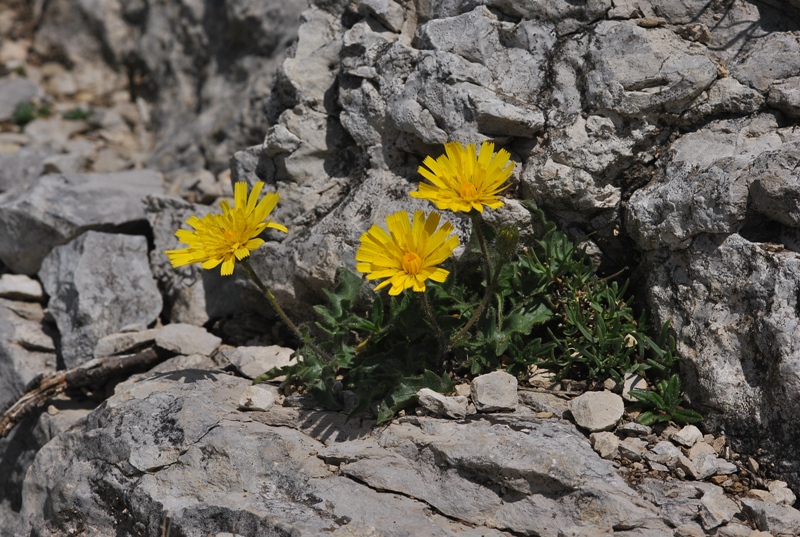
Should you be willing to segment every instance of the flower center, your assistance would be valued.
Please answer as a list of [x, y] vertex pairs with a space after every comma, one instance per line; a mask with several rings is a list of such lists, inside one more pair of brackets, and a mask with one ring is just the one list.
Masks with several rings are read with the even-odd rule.
[[412, 252], [407, 252], [403, 257], [401, 265], [403, 269], [407, 274], [416, 275], [419, 271], [422, 265], [422, 259], [416, 253]]
[[474, 200], [478, 194], [475, 186], [470, 182], [465, 182], [460, 184], [460, 190], [461, 198], [468, 200]]

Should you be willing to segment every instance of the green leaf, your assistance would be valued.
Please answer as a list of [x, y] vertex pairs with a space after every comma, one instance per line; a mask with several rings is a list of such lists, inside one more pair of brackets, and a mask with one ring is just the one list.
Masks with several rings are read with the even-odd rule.
[[672, 419], [677, 423], [686, 424], [690, 424], [700, 422], [705, 418], [701, 414], [697, 412], [692, 410], [679, 408], [672, 412]]
[[524, 305], [512, 311], [505, 319], [503, 325], [503, 331], [509, 335], [516, 334], [529, 335], [534, 327], [545, 323], [553, 318], [553, 313], [548, 307], [543, 304], [538, 304], [533, 310], [527, 311]]

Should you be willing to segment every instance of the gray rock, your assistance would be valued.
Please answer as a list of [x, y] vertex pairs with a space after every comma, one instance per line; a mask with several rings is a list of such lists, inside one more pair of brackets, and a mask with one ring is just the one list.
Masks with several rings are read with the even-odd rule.
[[715, 487], [706, 491], [700, 499], [701, 508], [699, 514], [700, 522], [705, 530], [710, 530], [724, 524], [729, 523], [740, 510], [736, 502], [725, 496], [723, 491], [720, 487]]
[[777, 504], [786, 506], [791, 507], [796, 503], [797, 498], [793, 491], [788, 488], [785, 487], [781, 488], [775, 488], [770, 490], [770, 492], [773, 496]]
[[612, 460], [618, 456], [619, 440], [615, 434], [610, 432], [596, 432], [590, 434], [589, 438], [593, 447], [602, 458]]
[[184, 323], [173, 323], [165, 326], [159, 330], [155, 338], [155, 342], [157, 346], [166, 350], [179, 354], [187, 355], [194, 354], [211, 355], [219, 346], [222, 340], [218, 337], [210, 333], [203, 328]]
[[800, 525], [800, 511], [790, 507], [772, 504], [749, 498], [742, 498], [741, 502], [743, 512], [754, 520], [757, 528], [760, 530], [768, 532], [772, 535], [786, 536], [795, 536]]
[[647, 453], [647, 442], [642, 439], [629, 437], [622, 440], [619, 444], [619, 451], [620, 457], [626, 458], [633, 462], [641, 461]]
[[250, 385], [245, 388], [238, 402], [238, 407], [241, 410], [268, 411], [273, 407], [276, 399], [269, 387], [262, 385]]
[[50, 146], [26, 145], [19, 150], [11, 153], [0, 154], [0, 193], [19, 187], [30, 184], [44, 173], [45, 161], [59, 152]]
[[645, 437], [652, 434], [652, 428], [643, 424], [636, 422], [628, 422], [619, 426], [616, 430], [616, 432], [624, 435], [640, 437]]
[[681, 430], [669, 436], [671, 440], [685, 447], [690, 448], [703, 439], [703, 434], [695, 425], [687, 425], [679, 429]]
[[800, 226], [800, 181], [797, 176], [796, 171], [797, 164], [800, 159], [800, 141], [784, 144], [775, 150], [762, 153], [754, 160], [751, 170], [750, 201], [754, 210], [785, 225], [795, 228]]
[[700, 474], [697, 468], [692, 460], [685, 456], [681, 455], [678, 459], [676, 463], [676, 470], [680, 470], [686, 476], [688, 476], [693, 479], [701, 479]]
[[518, 398], [520, 402], [528, 407], [535, 412], [550, 412], [562, 419], [567, 417], [569, 410], [569, 405], [568, 400], [551, 393], [531, 391], [520, 388], [518, 391]]
[[2, 274], [0, 277], [0, 298], [4, 298], [12, 300], [31, 301], [39, 302], [43, 300], [44, 296], [41, 284], [37, 281], [25, 275], [9, 274]]
[[441, 417], [446, 417], [454, 419], [463, 419], [467, 414], [469, 399], [464, 396], [455, 396], [449, 397], [434, 391], [427, 388], [422, 388], [417, 394], [419, 404], [433, 415]]
[[0, 409], [3, 409], [22, 395], [27, 384], [38, 375], [55, 372], [56, 368], [55, 346], [51, 336], [45, 330], [43, 325], [44, 315], [41, 305], [37, 303], [17, 302], [0, 298], [0, 372]]
[[674, 467], [677, 463], [679, 458], [682, 454], [681, 450], [669, 441], [661, 440], [645, 454], [645, 458], [649, 461], [656, 462], [665, 465], [670, 468]]
[[146, 169], [112, 174], [58, 175], [43, 176], [25, 189], [16, 189], [0, 195], [0, 260], [14, 272], [31, 275], [37, 272], [45, 256], [56, 246], [65, 244], [85, 231], [92, 229], [130, 229], [145, 222], [144, 207], [142, 201], [145, 195], [161, 191], [162, 183], [160, 174]]
[[638, 374], [627, 373], [624, 377], [624, 381], [621, 396], [627, 401], [638, 401], [629, 394], [630, 390], [642, 390], [646, 391], [649, 388], [645, 378]]
[[516, 409], [518, 404], [517, 389], [517, 378], [503, 371], [496, 371], [491, 373], [479, 376], [472, 380], [471, 385], [471, 398], [478, 411], [483, 412], [506, 411], [512, 411]]
[[[164, 516], [168, 516], [173, 530], [187, 534], [228, 531], [235, 521], [238, 533], [300, 532], [310, 534], [368, 535], [367, 528], [381, 528], [381, 535], [466, 535], [498, 537], [508, 531], [557, 536], [559, 527], [622, 528], [668, 534], [653, 505], [641, 500], [616, 474], [610, 462], [599, 459], [575, 428], [563, 422], [518, 422], [514, 428], [482, 421], [466, 424], [419, 417], [371, 432], [372, 421], [360, 424], [339, 414], [275, 407], [267, 413], [253, 413], [243, 420], [236, 408], [246, 380], [208, 371], [186, 370], [167, 375], [143, 375], [119, 385], [116, 392], [80, 425], [54, 439], [38, 453], [26, 477], [20, 518], [24, 533], [45, 531], [54, 525], [90, 520], [97, 532], [138, 531], [147, 535], [159, 535]], [[120, 517], [113, 500], [117, 497], [128, 497], [127, 516]], [[585, 521], [586, 505], [592, 505], [593, 519]], [[338, 528], [346, 516], [348, 533]], [[337, 473], [330, 473], [330, 464], [338, 465]]]
[[403, 7], [393, 0], [362, 0], [357, 7], [360, 13], [370, 15], [374, 17], [391, 30], [398, 33], [401, 31], [405, 17], [405, 11]]
[[779, 109], [790, 117], [796, 118], [800, 117], [800, 77], [793, 77], [775, 82], [770, 88], [767, 100], [769, 105]]
[[61, 354], [67, 367], [73, 367], [93, 358], [95, 348], [100, 338], [119, 331], [123, 327], [137, 323], [148, 325], [156, 320], [162, 308], [162, 299], [152, 275], [147, 259], [147, 240], [140, 236], [120, 235], [90, 231], [65, 245], [54, 248], [43, 261], [39, 276], [49, 297], [48, 310], [56, 321], [61, 337]]
[[247, 346], [241, 346], [231, 349], [225, 349], [220, 352], [235, 368], [238, 372], [248, 378], [253, 379], [273, 368], [278, 368], [296, 363], [295, 359], [291, 357], [295, 350], [285, 347], [272, 345], [263, 347]]
[[701, 121], [705, 118], [724, 115], [746, 116], [757, 112], [765, 105], [765, 99], [761, 93], [743, 84], [733, 77], [719, 78], [711, 87], [700, 95], [682, 117], [689, 122]]
[[624, 403], [620, 396], [608, 391], [600, 392], [587, 392], [570, 401], [570, 409], [577, 425], [592, 432], [608, 430], [614, 428], [624, 413]]
[[4, 77], [0, 79], [0, 121], [7, 121], [11, 119], [17, 106], [24, 103], [30, 102], [34, 99], [41, 98], [43, 94], [42, 90], [36, 84], [25, 78], [14, 78]]
[[131, 353], [136, 351], [144, 346], [154, 342], [160, 329], [151, 329], [147, 330], [139, 330], [110, 334], [99, 339], [94, 350], [94, 357], [103, 357]]

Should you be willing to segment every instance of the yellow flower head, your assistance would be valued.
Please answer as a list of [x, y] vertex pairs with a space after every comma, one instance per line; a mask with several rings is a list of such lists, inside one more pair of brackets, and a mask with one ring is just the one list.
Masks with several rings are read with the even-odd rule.
[[474, 209], [482, 213], [484, 204], [493, 209], [500, 208], [503, 204], [499, 194], [509, 186], [505, 182], [511, 177], [514, 167], [514, 162], [510, 161], [510, 153], [503, 149], [494, 154], [494, 144], [489, 142], [482, 143], [479, 155], [475, 144], [464, 146], [456, 141], [445, 145], [446, 154], [436, 159], [428, 156], [417, 171], [433, 184], [420, 183], [418, 191], [410, 193], [411, 197], [430, 200], [438, 209], [468, 212]]
[[236, 182], [234, 189], [234, 208], [224, 199], [220, 204], [224, 214], [208, 214], [202, 218], [192, 216], [185, 222], [196, 231], [178, 230], [175, 234], [188, 248], [165, 251], [173, 267], [178, 267], [201, 262], [204, 269], [213, 269], [221, 263], [221, 274], [225, 276], [233, 273], [235, 261], [248, 257], [251, 252], [266, 242], [258, 237], [267, 227], [289, 233], [285, 226], [265, 220], [275, 207], [279, 199], [278, 193], [268, 193], [258, 202], [258, 197], [265, 183], [257, 181], [248, 198], [247, 182]]
[[390, 295], [395, 296], [405, 289], [410, 288], [420, 293], [426, 289], [425, 280], [429, 279], [439, 282], [444, 282], [450, 272], [437, 266], [451, 256], [459, 241], [456, 235], [449, 236], [453, 231], [453, 226], [446, 222], [438, 229], [441, 214], [434, 212], [426, 217], [422, 210], [414, 211], [413, 222], [409, 222], [409, 214], [403, 210], [387, 217], [388, 235], [379, 225], [374, 225], [360, 237], [361, 245], [356, 254], [357, 270], [367, 274], [367, 280], [389, 278], [377, 286], [376, 291], [391, 284]]

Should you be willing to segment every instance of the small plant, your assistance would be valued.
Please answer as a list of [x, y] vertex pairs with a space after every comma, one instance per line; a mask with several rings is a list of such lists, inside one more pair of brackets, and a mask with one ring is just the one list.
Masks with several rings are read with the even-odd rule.
[[[439, 210], [466, 213], [472, 223], [470, 239], [461, 261], [452, 258], [460, 242], [445, 214], [434, 211], [397, 212], [388, 216], [384, 225], [374, 224], [361, 235], [355, 267], [365, 278], [345, 268], [338, 269], [335, 289], [326, 292], [327, 304], [314, 307], [320, 319], [313, 325], [297, 326], [288, 317], [247, 261], [250, 253], [265, 242], [257, 236], [268, 226], [286, 232], [286, 228], [267, 219], [278, 200], [277, 192], [258, 199], [263, 183], [258, 183], [248, 197], [246, 183], [236, 184], [234, 207], [222, 201], [223, 214], [186, 220], [195, 231], [179, 230], [176, 234], [189, 248], [166, 251], [174, 267], [200, 262], [206, 270], [221, 265], [222, 276], [229, 276], [238, 265], [257, 286], [301, 343], [295, 364], [263, 373], [256, 383], [284, 375], [283, 388], [313, 395], [322, 406], [355, 414], [373, 407], [379, 424], [390, 420], [402, 409], [414, 403], [421, 387], [448, 394], [454, 391], [453, 378], [465, 380], [484, 372], [504, 369], [523, 379], [533, 365], [549, 368], [559, 376], [599, 383], [611, 377], [620, 382], [627, 373], [653, 370], [661, 378], [674, 366], [674, 342], [668, 339], [665, 324], [656, 340], [649, 338], [644, 318], [635, 318], [623, 285], [598, 277], [592, 264], [574, 242], [556, 228], [533, 203], [525, 202], [534, 228], [542, 230], [539, 240], [519, 245], [519, 229], [510, 225], [496, 230], [482, 219], [483, 211], [504, 205], [500, 193], [507, 188], [514, 166], [506, 150], [495, 152], [493, 143], [485, 142], [479, 146], [448, 143], [440, 158], [427, 157], [418, 171], [427, 181], [409, 195], [432, 202]], [[670, 401], [666, 408], [679, 418], [693, 418], [663, 393], [659, 401]], [[365, 290], [366, 281], [380, 281], [372, 293]]]
[[50, 106], [46, 103], [39, 106], [32, 102], [25, 102], [23, 103], [19, 103], [15, 108], [11, 120], [20, 127], [23, 127], [39, 117], [49, 117], [52, 113]]
[[80, 107], [76, 107], [67, 111], [62, 114], [62, 118], [66, 120], [70, 120], [81, 121], [86, 120], [94, 114], [94, 110], [90, 108], [85, 110]]
[[680, 406], [683, 400], [680, 385], [680, 380], [678, 374], [674, 374], [667, 380], [662, 380], [657, 383], [655, 391], [631, 390], [629, 394], [641, 402], [647, 407], [652, 409], [644, 412], [640, 415], [638, 421], [646, 426], [659, 422], [673, 421], [680, 424], [687, 424], [696, 423], [703, 420], [703, 416], [697, 412], [689, 409], [685, 409]]

